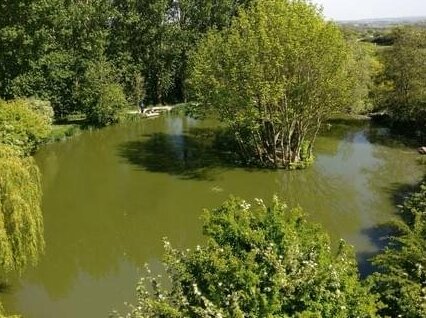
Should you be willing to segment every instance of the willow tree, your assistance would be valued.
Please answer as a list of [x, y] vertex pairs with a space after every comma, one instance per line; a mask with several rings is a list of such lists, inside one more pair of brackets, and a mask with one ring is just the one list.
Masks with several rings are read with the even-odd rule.
[[331, 114], [344, 105], [349, 87], [348, 65], [351, 59], [351, 54], [343, 37], [336, 25], [325, 21], [319, 9], [307, 1], [299, 0], [267, 0], [254, 2], [252, 6], [246, 10], [241, 10], [229, 29], [220, 32], [212, 31], [200, 44], [192, 58], [193, 66], [190, 81], [195, 97], [199, 103], [198, 111], [212, 111], [228, 124], [238, 143], [241, 155], [246, 159], [267, 166], [287, 168], [304, 164], [312, 160], [312, 148], [322, 122]]
[[40, 175], [37, 167], [34, 163], [33, 159], [29, 157], [24, 158], [20, 157], [18, 152], [12, 147], [0, 144], [0, 271], [5, 272], [13, 270], [19, 272], [27, 265], [36, 263], [40, 254], [44, 248], [42, 215], [40, 206], [41, 202], [41, 196]]

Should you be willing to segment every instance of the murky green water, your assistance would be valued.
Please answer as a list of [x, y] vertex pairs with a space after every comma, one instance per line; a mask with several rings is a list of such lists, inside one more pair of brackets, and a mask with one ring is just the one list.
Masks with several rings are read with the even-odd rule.
[[167, 236], [175, 246], [190, 247], [202, 241], [199, 217], [202, 209], [217, 206], [231, 193], [249, 199], [256, 197], [268, 199], [275, 193], [293, 205], [299, 204], [309, 212], [312, 219], [323, 224], [334, 238], [344, 238], [354, 245], [364, 268], [364, 262], [378, 247], [380, 234], [374, 226], [393, 217], [395, 196], [405, 185], [417, 182], [424, 172], [416, 163], [416, 152], [395, 142], [386, 146], [382, 141], [385, 130], [369, 128], [368, 123], [354, 126], [335, 125], [318, 139], [316, 150], [317, 159], [313, 167], [303, 171], [264, 171], [237, 169], [223, 162], [211, 148], [202, 143], [208, 132], [208, 124], [178, 117], [166, 117], [150, 120], [145, 120], [92, 132], [86, 132], [68, 141], [46, 146], [35, 156], [43, 174], [46, 252], [37, 268], [27, 271], [21, 279], [11, 281], [11, 288], [1, 297], [8, 311], [22, 314], [27, 318], [107, 317], [112, 308], [123, 308], [123, 301], [134, 299], [134, 288], [144, 263], [148, 262], [157, 268], [162, 252], [161, 238]]

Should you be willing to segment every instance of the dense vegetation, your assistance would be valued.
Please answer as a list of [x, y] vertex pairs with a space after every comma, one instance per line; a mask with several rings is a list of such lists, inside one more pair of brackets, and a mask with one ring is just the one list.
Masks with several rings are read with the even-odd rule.
[[409, 196], [400, 208], [401, 219], [392, 223], [397, 233], [392, 238], [388, 248], [380, 255], [374, 259], [374, 263], [378, 268], [380, 272], [374, 274], [371, 279], [373, 283], [373, 290], [380, 295], [381, 301], [386, 305], [380, 312], [382, 316], [399, 317], [426, 317], [426, 182], [423, 182], [416, 191]]
[[[10, 272], [20, 273], [29, 265], [35, 265], [44, 249], [43, 226], [43, 219], [41, 209], [41, 179], [39, 171], [33, 159], [29, 157], [47, 137], [51, 129], [51, 123], [53, 115], [53, 111], [48, 102], [31, 99], [29, 100], [16, 100], [7, 102], [0, 100], [0, 282], [3, 283], [4, 276]], [[2, 314], [2, 309], [0, 304], [0, 317]]]
[[[236, 1], [156, 0], [98, 0], [94, 1], [66, 0], [5, 0], [0, 5], [2, 16], [0, 24], [0, 97], [6, 100], [29, 97], [50, 101], [57, 119], [63, 119], [74, 113], [84, 114], [90, 124], [101, 126], [117, 122], [123, 110], [131, 105], [136, 106], [143, 99], [149, 104], [181, 102], [196, 97], [203, 107], [213, 105], [223, 118], [227, 108], [236, 108], [241, 116], [234, 118], [227, 116], [236, 139], [240, 145], [240, 154], [249, 161], [267, 166], [288, 166], [293, 163], [302, 164], [311, 160], [313, 143], [318, 125], [335, 110], [366, 113], [373, 108], [379, 110], [388, 109], [395, 120], [414, 120], [422, 124], [424, 92], [421, 88], [424, 74], [424, 27], [409, 28], [394, 32], [376, 30], [371, 33], [349, 29], [354, 36], [343, 41], [335, 25], [325, 22], [318, 10], [304, 1], [266, 1], [240, 0]], [[379, 50], [358, 41], [360, 39], [382, 44], [395, 44], [391, 50]], [[270, 19], [270, 6], [279, 6], [278, 10], [288, 9], [285, 14]], [[228, 93], [218, 86], [220, 81], [209, 82], [209, 78], [227, 82]], [[409, 83], [400, 78], [402, 67], [408, 75]], [[219, 39], [225, 47], [210, 47]], [[198, 52], [192, 62], [190, 57], [194, 51]], [[204, 94], [204, 89], [211, 89], [210, 94]], [[214, 69], [215, 64], [222, 65], [221, 69]], [[189, 93], [192, 84], [195, 95]], [[388, 40], [379, 42], [380, 37]]]
[[15, 100], [7, 102], [0, 100], [0, 143], [3, 144], [9, 145], [17, 149], [25, 155], [28, 155], [34, 152], [37, 148], [48, 136], [51, 130], [51, 109], [48, 103], [35, 100]]
[[425, 133], [425, 111], [426, 107], [425, 86], [426, 80], [425, 76], [426, 68], [425, 58], [426, 54], [426, 26], [421, 24], [416, 26], [400, 26], [392, 28], [380, 29], [356, 28], [344, 28], [345, 32], [354, 35], [364, 43], [373, 45], [369, 56], [373, 57], [374, 64], [371, 74], [369, 94], [374, 110], [383, 111], [388, 115], [392, 123], [401, 128], [409, 127], [418, 129], [420, 133]]
[[246, 161], [254, 160], [262, 166], [282, 167], [286, 168], [306, 163], [311, 161], [313, 144], [322, 123], [333, 113], [344, 108], [356, 78], [349, 75], [352, 58], [349, 46], [336, 26], [326, 22], [316, 7], [308, 4], [304, 1], [257, 1], [249, 10], [241, 10], [229, 29], [220, 33], [212, 32], [201, 42], [193, 59], [194, 67], [191, 78], [191, 83], [202, 108], [209, 107], [227, 122], [239, 145], [239, 152]]
[[138, 302], [128, 317], [374, 317], [377, 309], [375, 296], [360, 282], [353, 250], [342, 241], [337, 250], [333, 251], [329, 238], [320, 227], [307, 222], [304, 214], [301, 209], [291, 209], [274, 197], [272, 204], [268, 207], [259, 199], [254, 206], [241, 199], [232, 198], [217, 209], [205, 212], [204, 232], [207, 236], [208, 244], [191, 251], [183, 252], [173, 249], [167, 241], [165, 245], [166, 251], [165, 263], [172, 285], [171, 289], [162, 289], [160, 279], [153, 277], [146, 278], [153, 288], [152, 294], [147, 290], [143, 279], [138, 288]]
[[[421, 26], [363, 33], [355, 29], [340, 29], [337, 25], [325, 21], [319, 9], [304, 0], [205, 0], [93, 0], [5, 0], [0, 3], [0, 24], [0, 273], [21, 272], [27, 265], [36, 263], [44, 248], [40, 177], [38, 169], [30, 155], [50, 136], [53, 120], [62, 120], [75, 113], [82, 114], [90, 124], [101, 126], [118, 122], [126, 108], [143, 100], [148, 104], [171, 103], [194, 99], [194, 114], [210, 113], [226, 122], [237, 145], [237, 150], [246, 163], [275, 168], [304, 167], [312, 161], [314, 142], [322, 123], [336, 112], [365, 113], [376, 111], [387, 114], [392, 122], [426, 135], [426, 28]], [[353, 252], [344, 243], [334, 252], [328, 237], [320, 228], [307, 222], [302, 211], [288, 208], [276, 199], [269, 208], [258, 200], [256, 208], [239, 199], [231, 199], [221, 207], [207, 213], [204, 231], [208, 238], [208, 244], [188, 252], [177, 251], [166, 244], [166, 265], [171, 281], [172, 289], [162, 289], [158, 279], [149, 277], [154, 293], [148, 293], [143, 282], [138, 288], [140, 302], [132, 310], [131, 317], [323, 317], [426, 316], [426, 185], [422, 185], [401, 207], [402, 221], [394, 221], [396, 231], [388, 248], [373, 261], [379, 270], [368, 279], [369, 286], [359, 279]]]
[[[150, 103], [184, 101], [186, 94], [185, 82], [188, 66], [188, 55], [201, 36], [211, 28], [221, 29], [229, 25], [239, 6], [248, 4], [249, 0], [229, 1], [208, 1], [184, 0], [179, 1], [157, 0], [97, 0], [93, 1], [67, 0], [4, 0], [0, 5], [1, 16], [0, 25], [0, 98], [7, 99], [32, 96], [51, 102], [57, 118], [63, 118], [76, 111], [85, 114], [93, 124], [102, 125], [118, 121], [118, 111], [128, 103], [136, 106], [143, 97]], [[110, 101], [114, 106], [105, 107]]]
[[21, 157], [19, 152], [8, 146], [0, 144], [0, 214], [1, 218], [0, 227], [0, 269], [2, 273], [13, 270], [20, 272], [29, 264], [35, 264], [44, 247], [42, 214], [40, 206], [41, 202], [41, 188], [39, 170], [31, 158], [25, 157]]
[[387, 108], [394, 120], [408, 124], [415, 123], [422, 131], [426, 130], [426, 32], [426, 28], [421, 28], [407, 27], [403, 29], [396, 29], [394, 32], [394, 43], [392, 47], [384, 53], [385, 77], [389, 82], [390, 87], [385, 101]]

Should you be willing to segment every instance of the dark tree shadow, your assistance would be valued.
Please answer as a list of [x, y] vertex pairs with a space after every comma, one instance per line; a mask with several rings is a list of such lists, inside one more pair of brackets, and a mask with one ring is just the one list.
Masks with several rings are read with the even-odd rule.
[[358, 261], [358, 267], [361, 277], [364, 278], [368, 276], [377, 270], [375, 266], [371, 262], [374, 257], [382, 251], [388, 245], [391, 235], [395, 232], [390, 224], [382, 224], [374, 227], [368, 228], [361, 231], [362, 234], [367, 236], [373, 244], [377, 250], [372, 252], [362, 252], [356, 253], [357, 263]]
[[383, 145], [387, 147], [396, 148], [403, 148], [407, 147], [412, 148], [416, 148], [422, 145], [424, 141], [422, 137], [420, 136], [404, 134], [386, 127], [374, 125], [368, 130], [366, 135], [368, 140], [373, 144]]
[[12, 293], [13, 288], [11, 283], [8, 280], [4, 279], [3, 280], [4, 276], [0, 276], [0, 294], [8, 294]]
[[410, 226], [412, 226], [414, 222], [414, 215], [410, 212], [408, 208], [397, 208], [403, 206], [405, 201], [414, 193], [419, 192], [422, 184], [426, 182], [426, 174], [419, 182], [412, 184], [393, 183], [387, 190], [390, 194], [393, 202], [395, 206], [398, 211], [398, 215], [402, 220], [402, 221]]
[[370, 120], [367, 118], [369, 117], [361, 116], [358, 117], [354, 116], [346, 117], [337, 117], [329, 119], [324, 126], [328, 126], [329, 125], [333, 126], [337, 126], [354, 127], [360, 128], [364, 127], [370, 123]]
[[420, 184], [425, 180], [412, 184], [394, 183], [393, 183], [386, 189], [390, 196], [395, 207], [399, 206], [397, 205], [402, 205], [409, 195], [419, 190], [420, 186]]
[[233, 150], [233, 146], [227, 135], [217, 130], [212, 129], [196, 128], [182, 134], [172, 135], [164, 133], [158, 133], [142, 136], [141, 140], [127, 142], [119, 146], [119, 155], [135, 166], [145, 171], [167, 173], [184, 179], [205, 180], [214, 180], [214, 168], [226, 169], [238, 166], [238, 158]]
[[323, 126], [321, 130], [321, 135], [326, 136], [335, 136], [340, 139], [343, 133], [348, 133], [346, 132], [365, 128], [366, 137], [370, 143], [382, 145], [392, 148], [417, 148], [426, 144], [426, 133], [414, 128], [413, 125], [407, 124], [398, 126], [388, 121], [384, 120], [383, 121], [371, 119], [371, 120], [361, 116], [360, 118], [350, 116], [352, 117], [343, 117], [333, 118], [327, 121]]
[[[381, 224], [374, 227], [362, 230], [362, 234], [366, 235], [373, 244], [377, 248], [377, 252], [365, 252], [357, 253], [357, 258], [359, 270], [362, 277], [366, 277], [378, 269], [371, 263], [371, 260], [388, 246], [392, 236], [398, 235], [398, 230], [392, 225], [392, 221], [387, 223]], [[395, 208], [395, 212], [400, 211], [397, 206], [401, 206], [405, 201], [409, 195], [419, 190], [421, 184], [426, 181], [426, 177], [414, 184], [409, 184], [395, 183], [390, 185], [386, 190], [389, 194]], [[404, 213], [398, 213], [394, 219], [401, 218], [404, 222], [409, 224], [413, 221], [412, 216]]]

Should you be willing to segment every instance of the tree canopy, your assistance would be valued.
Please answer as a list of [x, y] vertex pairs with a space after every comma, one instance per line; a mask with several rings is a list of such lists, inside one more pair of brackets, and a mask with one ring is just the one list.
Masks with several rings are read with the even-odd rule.
[[182, 101], [186, 96], [187, 61], [189, 53], [196, 45], [199, 39], [211, 28], [223, 29], [227, 27], [240, 6], [246, 6], [251, 0], [198, 1], [194, 0], [171, 1], [167, 0], [96, 0], [92, 1], [68, 0], [54, 0], [50, 1], [38, 0], [8, 0], [1, 3], [2, 18], [0, 22], [0, 97], [7, 100], [19, 97], [33, 97], [50, 101], [55, 111], [56, 117], [61, 119], [76, 112], [86, 114], [91, 124], [104, 125], [117, 121], [117, 113], [108, 108], [104, 109], [105, 96], [100, 96], [100, 91], [106, 91], [105, 87], [101, 89], [88, 84], [88, 77], [92, 76], [91, 81], [97, 80], [92, 71], [95, 66], [109, 69], [108, 85], [114, 88], [110, 91], [119, 94], [112, 99], [111, 92], [108, 97], [116, 102], [122, 100], [123, 93], [130, 104], [137, 105], [143, 99], [152, 104]]
[[228, 29], [221, 32], [213, 30], [201, 42], [192, 58], [193, 66], [190, 81], [196, 99], [199, 103], [198, 111], [214, 111], [227, 123], [238, 142], [241, 155], [248, 161], [253, 161], [264, 166], [281, 167], [285, 168], [303, 165], [312, 159], [312, 150], [315, 139], [322, 122], [334, 112], [345, 107], [350, 88], [349, 64], [351, 57], [350, 50], [337, 26], [330, 22], [326, 22], [317, 7], [305, 1], [270, 0], [256, 1], [248, 10], [241, 10]]
[[392, 47], [384, 53], [385, 68], [385, 77], [390, 83], [390, 88], [385, 99], [386, 105], [390, 111], [392, 116], [396, 121], [417, 123], [424, 131], [426, 128], [426, 55], [426, 28], [416, 27], [406, 27], [394, 30], [394, 43]]

